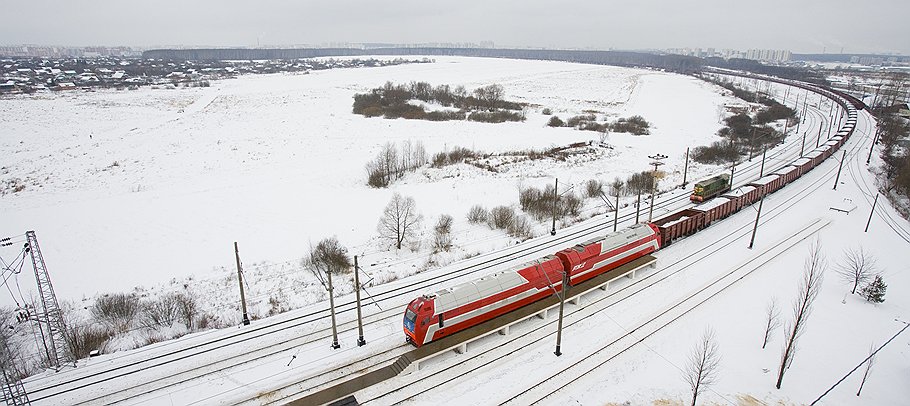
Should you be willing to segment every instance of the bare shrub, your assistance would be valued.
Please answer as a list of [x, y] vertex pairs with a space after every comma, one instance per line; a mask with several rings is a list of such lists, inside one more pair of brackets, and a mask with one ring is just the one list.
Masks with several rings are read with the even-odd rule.
[[180, 300], [177, 296], [181, 293], [170, 293], [155, 300], [145, 303], [142, 308], [144, 323], [148, 326], [170, 326], [180, 318]]
[[108, 294], [97, 298], [90, 310], [95, 318], [120, 332], [126, 331], [132, 323], [141, 309], [139, 300], [136, 296], [129, 294], [118, 293], [116, 294]]
[[588, 197], [596, 197], [600, 196], [603, 192], [603, 182], [597, 179], [589, 179], [585, 184], [585, 192]]
[[471, 223], [475, 224], [482, 223], [486, 222], [489, 216], [489, 212], [483, 207], [479, 205], [473, 205], [469, 210], [467, 214], [467, 220]]
[[488, 221], [490, 227], [496, 229], [507, 229], [514, 223], [516, 215], [513, 208], [506, 206], [498, 206], [491, 209]]
[[693, 150], [692, 157], [696, 162], [708, 164], [721, 164], [728, 163], [739, 157], [740, 154], [738, 150], [731, 142], [725, 141], [715, 141], [709, 146], [703, 146], [697, 147]]
[[179, 311], [180, 321], [183, 322], [186, 327], [191, 330], [197, 328], [196, 319], [199, 314], [199, 310], [195, 299], [187, 294], [183, 293], [179, 293], [174, 296], [176, 300]]
[[566, 123], [561, 119], [557, 116], [552, 116], [549, 120], [547, 124], [550, 127], [562, 127], [566, 125]]
[[113, 335], [113, 331], [107, 327], [99, 325], [72, 325], [64, 331], [64, 335], [68, 350], [77, 359], [87, 358], [93, 350], [97, 350], [102, 353], [106, 351], [106, 346], [110, 339]]
[[538, 189], [531, 187], [523, 188], [519, 191], [519, 201], [521, 209], [527, 212], [531, 212], [537, 203], [544, 199], [542, 195], [542, 191]]
[[451, 228], [453, 221], [452, 216], [445, 214], [441, 214], [434, 228], [434, 235], [433, 246], [436, 251], [449, 251], [452, 245]]
[[528, 239], [533, 238], [532, 222], [526, 217], [527, 216], [521, 216], [516, 216], [514, 220], [510, 226], [508, 226], [507, 231], [510, 236], [524, 240]]
[[588, 122], [595, 122], [597, 117], [592, 114], [587, 114], [583, 115], [579, 115], [571, 117], [565, 121], [565, 125], [568, 127], [578, 127], [581, 123]]

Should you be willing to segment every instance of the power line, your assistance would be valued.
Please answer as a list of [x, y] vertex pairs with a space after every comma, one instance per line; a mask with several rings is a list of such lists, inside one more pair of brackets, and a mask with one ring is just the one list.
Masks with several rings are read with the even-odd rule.
[[861, 362], [816, 399], [810, 404], [810, 406], [814, 405], [841, 383], [854, 372], [867, 362], [873, 357], [882, 349], [892, 341], [899, 335], [905, 331], [909, 326], [910, 328], [910, 323], [904, 322], [905, 326], [877, 349], [868, 356]]

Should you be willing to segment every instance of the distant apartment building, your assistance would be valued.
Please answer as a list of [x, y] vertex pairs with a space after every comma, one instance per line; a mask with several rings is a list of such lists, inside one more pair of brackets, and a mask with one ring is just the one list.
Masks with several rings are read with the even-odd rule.
[[666, 51], [667, 53], [674, 54], [706, 58], [707, 57], [721, 57], [725, 59], [741, 58], [742, 59], [749, 59], [772, 62], [787, 62], [791, 60], [792, 53], [788, 50], [754, 49], [744, 51], [729, 49], [716, 50], [715, 48], [674, 48]]

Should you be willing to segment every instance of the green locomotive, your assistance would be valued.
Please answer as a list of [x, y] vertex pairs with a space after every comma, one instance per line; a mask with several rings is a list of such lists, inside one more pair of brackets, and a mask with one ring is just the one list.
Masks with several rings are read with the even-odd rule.
[[689, 199], [694, 202], [702, 202], [726, 192], [730, 190], [730, 175], [726, 174], [722, 174], [696, 183], [692, 194]]

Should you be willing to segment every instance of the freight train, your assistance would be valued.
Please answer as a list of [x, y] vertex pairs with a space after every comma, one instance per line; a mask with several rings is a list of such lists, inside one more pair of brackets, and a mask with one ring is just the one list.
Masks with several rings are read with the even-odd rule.
[[683, 237], [693, 234], [714, 222], [725, 218], [773, 193], [817, 166], [842, 146], [853, 133], [856, 123], [856, 110], [863, 107], [861, 102], [830, 90], [801, 83], [762, 77], [761, 79], [774, 81], [811, 90], [836, 101], [847, 113], [847, 120], [838, 132], [821, 145], [790, 164], [768, 175], [732, 190], [728, 177], [719, 176], [697, 184], [690, 199], [700, 203], [661, 217], [650, 223], [639, 224], [559, 251], [554, 254], [414, 299], [407, 306], [404, 313], [403, 328], [406, 341], [417, 347], [492, 319], [534, 302], [562, 289], [562, 277], [567, 277], [568, 286], [582, 282], [660, 249]]

